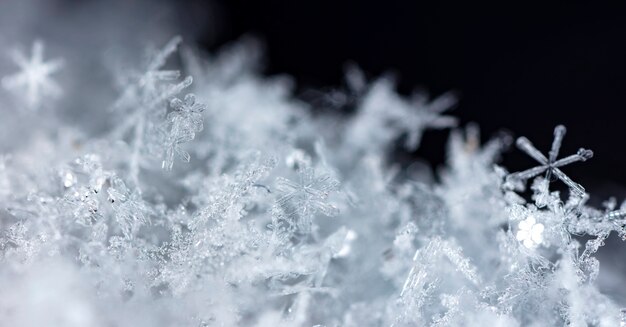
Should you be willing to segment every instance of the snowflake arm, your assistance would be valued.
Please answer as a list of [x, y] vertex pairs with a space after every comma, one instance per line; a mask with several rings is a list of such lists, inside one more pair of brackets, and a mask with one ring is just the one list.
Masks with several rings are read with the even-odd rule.
[[148, 101], [148, 107], [152, 107], [178, 94], [193, 83], [193, 79], [191, 76], [187, 76], [185, 79], [178, 83], [171, 85], [159, 92], [159, 94], [153, 98], [149, 103]]
[[577, 154], [571, 155], [554, 162], [554, 167], [559, 167], [567, 165], [576, 162], [581, 161], [585, 161], [593, 157], [593, 153], [591, 150], [583, 149], [582, 148], [578, 150]]
[[2, 78], [2, 86], [7, 90], [16, 92], [22, 90], [25, 94], [27, 103], [30, 108], [39, 108], [44, 97], [56, 98], [63, 94], [61, 87], [49, 76], [62, 69], [64, 62], [62, 59], [54, 59], [47, 61], [43, 60], [44, 47], [43, 42], [36, 40], [32, 46], [32, 53], [29, 59], [20, 51], [15, 50], [10, 52], [9, 57], [20, 69], [20, 71], [12, 75]]
[[112, 205], [116, 220], [125, 238], [130, 239], [137, 231], [141, 226], [147, 224], [149, 221], [148, 217], [150, 209], [142, 199], [140, 195], [137, 191], [131, 191], [119, 177], [113, 176], [110, 180], [111, 186], [107, 189], [108, 196], [108, 200]]
[[558, 168], [579, 161], [585, 161], [593, 156], [593, 151], [581, 148], [576, 154], [557, 160], [556, 159], [558, 155], [563, 138], [566, 132], [566, 128], [560, 125], [555, 128], [554, 134], [554, 138], [551, 149], [549, 153], [549, 158], [545, 157], [526, 137], [520, 137], [516, 143], [518, 148], [537, 161], [541, 165], [521, 172], [514, 173], [508, 176], [507, 180], [524, 181], [546, 172], [546, 177], [549, 178], [552, 174], [562, 181], [574, 192], [578, 194], [584, 194], [585, 190], [581, 185], [573, 181]]
[[[182, 41], [182, 37], [178, 36], [175, 36], [159, 51], [154, 54], [152, 59], [148, 65], [148, 71], [158, 71], [161, 67], [165, 65], [166, 62], [170, 55], [171, 55], [177, 51], [178, 47]], [[174, 78], [178, 78], [179, 72], [177, 71], [168, 71], [170, 72], [174, 72], [176, 76]], [[167, 71], [160, 71], [163, 72], [169, 72]]]
[[555, 162], [558, 156], [559, 151], [564, 137], [566, 132], [566, 128], [562, 125], [559, 125], [555, 127], [554, 133], [554, 137], [550, 152], [549, 153], [549, 161], [551, 162]]
[[480, 285], [482, 282], [477, 268], [463, 254], [462, 249], [453, 242], [444, 240], [439, 237], [435, 237], [429, 241], [427, 245], [417, 250], [413, 257], [413, 264], [401, 289], [400, 294], [400, 298], [411, 297], [417, 298], [414, 302], [420, 305], [412, 307], [419, 310], [421, 305], [425, 304], [430, 292], [437, 286], [442, 270], [438, 270], [443, 266], [443, 260], [446, 259], [469, 281], [475, 285]]
[[564, 183], [572, 190], [581, 195], [585, 194], [585, 190], [583, 186], [577, 183], [572, 180], [564, 173], [559, 169], [555, 167], [551, 170], [554, 175]]

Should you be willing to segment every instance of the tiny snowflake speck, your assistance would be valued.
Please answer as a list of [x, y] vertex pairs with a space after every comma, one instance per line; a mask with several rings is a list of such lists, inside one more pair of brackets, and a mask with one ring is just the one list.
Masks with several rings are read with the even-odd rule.
[[533, 248], [539, 245], [543, 242], [543, 237], [544, 225], [536, 222], [536, 220], [533, 216], [529, 216], [518, 224], [518, 231], [516, 235], [517, 240], [522, 242], [525, 247], [529, 248]]

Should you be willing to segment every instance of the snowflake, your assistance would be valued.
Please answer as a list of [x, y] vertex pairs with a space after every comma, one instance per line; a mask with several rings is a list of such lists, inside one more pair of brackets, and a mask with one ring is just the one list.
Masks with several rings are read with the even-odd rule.
[[140, 226], [148, 223], [148, 216], [150, 209], [142, 199], [140, 193], [136, 191], [131, 191], [125, 184], [123, 180], [114, 175], [110, 180], [110, 186], [107, 191], [108, 195], [108, 200], [112, 206], [115, 213], [115, 218], [125, 238], [130, 239], [136, 233]]
[[12, 75], [2, 78], [2, 86], [6, 89], [14, 92], [23, 91], [27, 104], [31, 108], [39, 108], [44, 97], [58, 98], [62, 93], [62, 89], [50, 76], [63, 67], [64, 63], [63, 59], [54, 59], [47, 61], [43, 61], [44, 43], [36, 39], [32, 46], [32, 53], [30, 58], [26, 58], [25, 54], [18, 50], [14, 50], [9, 53], [10, 58], [20, 69], [20, 71]]
[[179, 70], [169, 70], [163, 69], [169, 57], [177, 50], [179, 45], [182, 41], [182, 37], [176, 36], [169, 41], [162, 49], [154, 49], [149, 53], [148, 58], [142, 70], [132, 70], [126, 73], [118, 83], [123, 87], [123, 94], [118, 98], [113, 107], [117, 109], [136, 109], [135, 107], [139, 105], [149, 110], [166, 100], [177, 94], [192, 83], [192, 78], [189, 76], [181, 81], [176, 83], [181, 75]]
[[320, 174], [316, 173], [315, 169], [310, 167], [305, 167], [298, 170], [299, 181], [295, 182], [284, 178], [277, 178], [277, 189], [282, 194], [277, 203], [284, 211], [287, 216], [297, 219], [299, 228], [305, 231], [309, 229], [311, 222], [311, 216], [318, 212], [330, 217], [338, 215], [338, 209], [333, 205], [327, 202], [330, 192], [338, 190], [339, 182], [329, 174]]
[[523, 242], [523, 245], [528, 248], [532, 248], [542, 243], [543, 241], [543, 237], [544, 225], [536, 222], [536, 219], [532, 216], [528, 216], [525, 220], [521, 221], [518, 226], [519, 229], [516, 235], [517, 240]]
[[[119, 82], [123, 88], [123, 93], [114, 104], [112, 108], [127, 113], [122, 115], [123, 119], [110, 134], [115, 138], [124, 139], [125, 136], [130, 143], [131, 157], [128, 167], [130, 179], [136, 188], [140, 186], [139, 173], [145, 162], [142, 155], [146, 153], [153, 154], [151, 148], [171, 148], [173, 140], [168, 137], [162, 138], [155, 136], [162, 133], [154, 133], [164, 124], [160, 120], [167, 110], [167, 101], [191, 85], [193, 79], [189, 76], [178, 82], [181, 73], [177, 70], [163, 70], [167, 60], [176, 50], [182, 39], [174, 36], [162, 49], [156, 49], [151, 52], [143, 70], [131, 71]], [[167, 158], [163, 161], [162, 168], [169, 169], [171, 165]], [[185, 156], [184, 152], [179, 152], [180, 156]], [[182, 137], [180, 134], [175, 137]]]
[[173, 165], [174, 157], [175, 152], [186, 162], [190, 162], [190, 154], [181, 148], [181, 144], [186, 143], [194, 139], [196, 133], [202, 131], [203, 127], [203, 118], [202, 114], [206, 107], [204, 104], [196, 103], [195, 94], [187, 94], [183, 100], [177, 98], [171, 99], [170, 106], [174, 110], [167, 115], [168, 123], [171, 125], [167, 139], [166, 152], [162, 165], [163, 169], [171, 170]]
[[415, 95], [413, 101], [417, 110], [408, 111], [406, 115], [402, 117], [399, 122], [401, 129], [405, 131], [407, 135], [405, 146], [407, 150], [415, 150], [419, 146], [423, 132], [427, 129], [443, 129], [457, 126], [457, 119], [451, 116], [442, 115], [443, 112], [453, 107], [456, 103], [456, 97], [451, 93], [447, 93], [429, 102], [427, 97], [423, 95]]
[[562, 125], [557, 125], [554, 131], [554, 138], [551, 149], [549, 153], [549, 158], [547, 158], [538, 150], [537, 150], [527, 138], [523, 137], [518, 138], [517, 143], [518, 148], [519, 148], [540, 163], [540, 166], [534, 167], [521, 172], [517, 172], [512, 174], [506, 178], [510, 181], [524, 181], [543, 173], [546, 172], [546, 179], [550, 179], [551, 175], [555, 176], [568, 186], [571, 190], [580, 195], [585, 194], [585, 189], [580, 185], [572, 180], [558, 168], [578, 161], [585, 161], [593, 156], [593, 152], [584, 148], [580, 148], [577, 153], [561, 159], [557, 160], [558, 153], [564, 136], [566, 132], [566, 128]]

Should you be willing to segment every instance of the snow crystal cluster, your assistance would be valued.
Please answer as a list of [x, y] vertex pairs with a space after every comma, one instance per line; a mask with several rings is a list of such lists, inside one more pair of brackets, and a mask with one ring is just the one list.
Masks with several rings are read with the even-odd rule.
[[[612, 232], [626, 239], [626, 206], [611, 201], [601, 210], [586, 205], [590, 195], [562, 171], [566, 165], [592, 158], [592, 151], [584, 149], [558, 160], [566, 127], [556, 126], [552, 148], [546, 156], [522, 136], [516, 145], [540, 165], [514, 174], [496, 164], [499, 155], [511, 142], [505, 136], [481, 145], [477, 126], [458, 127], [456, 119], [443, 113], [456, 104], [451, 93], [431, 100], [421, 93], [409, 98], [398, 95], [390, 78], [368, 81], [358, 69], [348, 70], [346, 90], [337, 91], [353, 108], [316, 108], [295, 98], [288, 77], [263, 77], [258, 71], [258, 50], [254, 41], [244, 40], [211, 57], [189, 50], [178, 36], [159, 48], [149, 51], [139, 67], [115, 71], [112, 83], [120, 92], [105, 105], [95, 102], [76, 117], [60, 114], [74, 94], [59, 79], [72, 63], [55, 58], [66, 56], [61, 48], [50, 54], [42, 41], [35, 40], [30, 51], [11, 50], [4, 59], [15, 64], [2, 75], [0, 183], [0, 326], [577, 326], [620, 326], [626, 317], [618, 302], [598, 289], [599, 262], [594, 256]], [[429, 173], [421, 165], [411, 171], [393, 161], [393, 152], [398, 143], [413, 151], [421, 145], [424, 130], [450, 128], [447, 166], [434, 180], [416, 177]], [[91, 117], [101, 117], [101, 130], [89, 128]], [[569, 192], [553, 191], [557, 180], [565, 184]]]

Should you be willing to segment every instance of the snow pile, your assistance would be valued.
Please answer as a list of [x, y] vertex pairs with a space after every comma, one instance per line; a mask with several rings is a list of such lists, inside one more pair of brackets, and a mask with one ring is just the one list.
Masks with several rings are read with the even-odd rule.
[[[34, 41], [31, 51], [12, 51], [2, 75], [0, 141], [0, 320], [6, 326], [451, 326], [618, 326], [623, 315], [615, 301], [597, 290], [599, 263], [594, 255], [613, 231], [626, 239], [626, 206], [609, 201], [604, 209], [588, 207], [586, 191], [562, 171], [566, 165], [593, 157], [586, 149], [557, 160], [566, 127], [556, 126], [552, 149], [545, 156], [522, 136], [516, 146], [540, 163], [537, 167], [511, 174], [494, 163], [511, 141], [502, 136], [481, 146], [476, 125], [456, 129], [456, 119], [443, 114], [456, 103], [451, 93], [431, 100], [421, 93], [409, 98], [396, 94], [392, 80], [382, 78], [368, 82], [356, 68], [348, 72], [348, 90], [334, 91], [355, 104], [353, 112], [318, 110], [294, 98], [289, 78], [261, 76], [258, 71], [258, 50], [254, 41], [243, 40], [211, 58], [182, 47], [177, 36], [163, 46], [149, 51], [138, 68], [114, 70], [112, 84], [118, 88], [117, 96], [78, 94], [57, 81], [73, 63], [49, 58], [64, 57], [63, 50], [49, 54], [42, 41]], [[447, 166], [436, 182], [425, 182], [393, 162], [391, 153], [399, 141], [412, 151], [420, 146], [424, 130], [451, 128]], [[74, 99], [94, 99], [76, 116], [68, 109]], [[552, 181], [561, 180], [570, 191], [562, 194], [549, 188]], [[91, 80], [87, 71], [80, 78]], [[530, 199], [523, 196], [530, 186]]]

